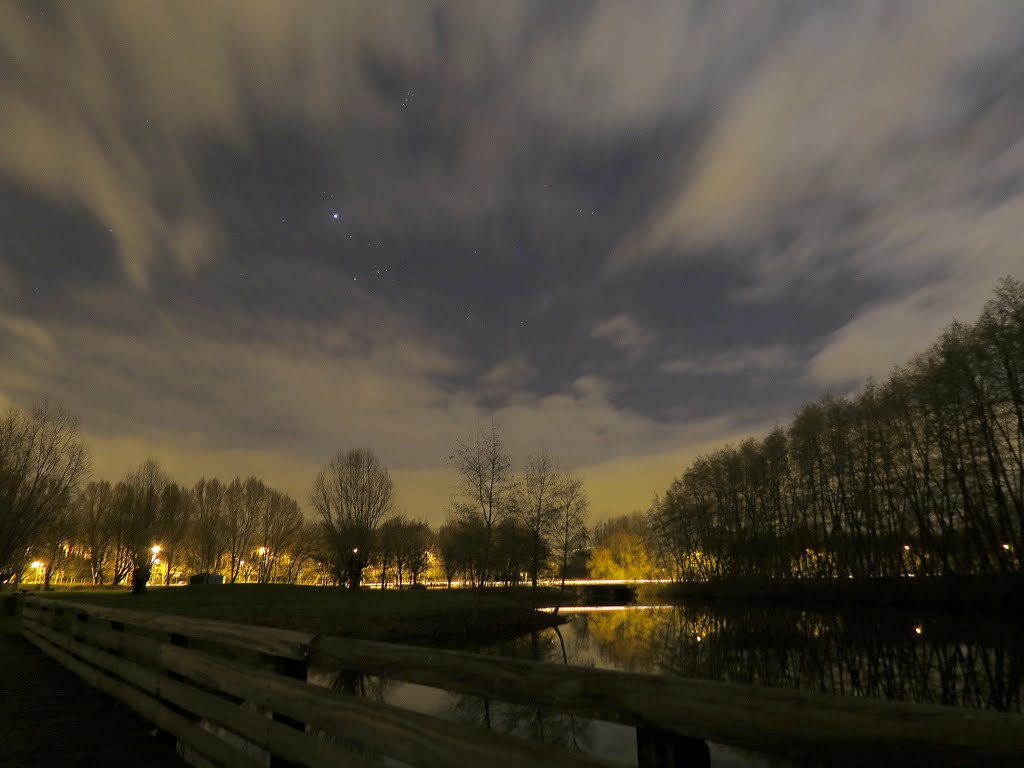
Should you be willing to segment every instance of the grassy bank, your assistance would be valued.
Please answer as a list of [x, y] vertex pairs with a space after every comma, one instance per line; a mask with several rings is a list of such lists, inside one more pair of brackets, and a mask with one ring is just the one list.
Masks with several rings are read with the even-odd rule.
[[857, 606], [875, 606], [912, 607], [959, 611], [978, 611], [990, 613], [1016, 613], [1024, 608], [1024, 577], [1015, 575], [1000, 577], [950, 577], [923, 579], [901, 578], [853, 579], [804, 579], [788, 581], [776, 580], [734, 579], [709, 582], [687, 582], [658, 586], [653, 594], [649, 587], [642, 597], [646, 599], [654, 594], [668, 600], [720, 600], [769, 601], [818, 607]]
[[232, 585], [200, 585], [184, 587], [151, 587], [146, 595], [136, 596], [125, 590], [76, 590], [45, 593], [47, 597], [81, 601], [122, 609], [139, 610], [386, 641], [433, 645], [456, 645], [497, 640], [551, 625], [556, 620], [550, 615], [532, 610], [528, 594], [521, 590], [486, 591], [479, 596], [470, 590], [361, 590], [353, 592], [344, 589], [271, 584], [240, 584]]

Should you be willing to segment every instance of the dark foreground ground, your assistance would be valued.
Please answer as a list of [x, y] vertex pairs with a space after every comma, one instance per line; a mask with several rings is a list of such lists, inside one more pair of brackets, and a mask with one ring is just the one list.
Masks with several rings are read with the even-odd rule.
[[123, 766], [145, 766], [149, 768], [180, 768], [185, 765], [176, 755], [173, 745], [150, 734], [152, 728], [125, 707], [87, 685], [19, 636], [0, 631], [0, 765], [4, 768], [48, 768], [60, 766], [75, 766], [113, 768]]

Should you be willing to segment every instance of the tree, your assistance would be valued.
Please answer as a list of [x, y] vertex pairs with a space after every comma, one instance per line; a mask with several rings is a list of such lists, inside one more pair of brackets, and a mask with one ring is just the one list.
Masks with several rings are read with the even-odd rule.
[[478, 574], [478, 584], [482, 586], [489, 572], [495, 526], [511, 513], [515, 483], [511, 468], [511, 458], [503, 443], [500, 427], [492, 420], [488, 429], [478, 427], [474, 436], [457, 439], [454, 450], [455, 467], [459, 476], [458, 495], [453, 504], [454, 513], [465, 520], [480, 522], [484, 533], [483, 547], [480, 553], [481, 561], [476, 569]]
[[84, 548], [88, 556], [93, 583], [101, 586], [104, 582], [104, 568], [107, 557], [107, 553], [114, 535], [114, 495], [112, 486], [106, 481], [89, 482], [76, 497], [74, 504], [74, 513], [77, 519], [77, 527], [80, 543]]
[[482, 523], [478, 520], [467, 520], [452, 517], [437, 532], [437, 549], [445, 579], [450, 589], [455, 578], [460, 576], [475, 583], [474, 566], [483, 559], [480, 554], [483, 550], [485, 534]]
[[153, 549], [161, 520], [161, 507], [164, 491], [169, 481], [155, 460], [149, 458], [136, 470], [126, 477], [123, 486], [122, 512], [126, 535], [125, 540], [131, 561], [133, 594], [144, 594], [150, 577], [154, 555]]
[[157, 537], [161, 544], [160, 557], [165, 565], [165, 585], [169, 585], [176, 565], [180, 567], [187, 547], [186, 542], [195, 508], [195, 500], [190, 490], [171, 481], [163, 489], [160, 508], [160, 516], [157, 525]]
[[551, 551], [550, 543], [558, 525], [559, 508], [555, 501], [557, 490], [558, 472], [556, 466], [546, 451], [541, 451], [529, 457], [522, 482], [518, 486], [516, 497], [516, 513], [522, 525], [528, 533], [530, 542], [527, 569], [532, 586], [536, 590], [540, 571], [549, 558]]
[[783, 578], [870, 578], [882, 576], [1003, 576], [1021, 572], [1024, 544], [1024, 283], [1008, 278], [1001, 281], [976, 324], [953, 322], [932, 346], [879, 384], [869, 380], [858, 394], [841, 398], [827, 396], [803, 406], [787, 428], [778, 427], [762, 440], [747, 440], [695, 459], [652, 507], [649, 518], [659, 540], [656, 549], [659, 566], [672, 569], [674, 578], [705, 580], [732, 577]]
[[646, 542], [646, 525], [642, 512], [609, 520], [595, 529], [594, 544], [588, 566], [590, 578], [624, 580], [652, 578], [654, 574], [654, 566], [649, 554]]
[[77, 533], [76, 528], [76, 519], [71, 506], [68, 505], [52, 516], [40, 530], [32, 547], [33, 556], [44, 562], [44, 588], [48, 589], [54, 574], [61, 569], [64, 562], [71, 555]]
[[401, 582], [404, 565], [404, 551], [400, 552], [404, 525], [406, 521], [403, 516], [394, 516], [382, 522], [377, 533], [374, 559], [380, 570], [380, 579], [382, 588], [387, 588], [389, 570], [394, 569], [396, 586], [401, 587]]
[[553, 543], [559, 557], [561, 584], [563, 589], [571, 555], [586, 545], [588, 538], [586, 523], [588, 500], [581, 477], [569, 472], [563, 472], [556, 478], [553, 502], [556, 515], [554, 522]]
[[327, 558], [326, 545], [322, 523], [304, 521], [290, 542], [284, 549], [282, 559], [285, 565], [283, 577], [286, 583], [291, 584], [298, 583], [304, 576], [317, 569], [317, 564], [324, 562]]
[[229, 574], [229, 580], [232, 584], [237, 580], [242, 564], [248, 555], [251, 561], [255, 547], [254, 538], [260, 516], [266, 503], [269, 490], [265, 484], [253, 475], [243, 481], [236, 477], [227, 487], [224, 497], [224, 515]]
[[347, 582], [351, 589], [358, 589], [361, 583], [363, 569], [371, 558], [376, 529], [384, 517], [392, 512], [394, 505], [394, 486], [388, 470], [369, 449], [356, 449], [345, 452], [339, 451], [317, 475], [310, 502], [321, 517], [330, 546], [336, 577], [339, 583]]
[[195, 505], [192, 523], [186, 538], [187, 558], [194, 573], [201, 574], [215, 573], [221, 569], [222, 558], [227, 546], [227, 528], [224, 515], [224, 499], [226, 488], [221, 480], [201, 478], [194, 487], [192, 493]]
[[302, 513], [297, 502], [287, 494], [268, 488], [265, 501], [260, 510], [257, 522], [256, 536], [259, 547], [257, 551], [258, 579], [260, 583], [268, 583], [273, 577], [279, 560], [289, 549], [301, 530], [303, 523]]
[[43, 404], [35, 406], [27, 413], [12, 406], [0, 419], [0, 571], [20, 568], [27, 548], [49, 522], [66, 509], [88, 469], [88, 460], [77, 419], [63, 407]]
[[405, 561], [407, 565], [410, 581], [414, 585], [418, 583], [430, 564], [430, 556], [435, 546], [435, 534], [427, 521], [409, 521], [406, 527], [406, 534], [403, 539], [405, 548]]
[[528, 573], [532, 561], [534, 542], [532, 533], [518, 517], [507, 517], [496, 526], [493, 546], [494, 578], [507, 586], [520, 584], [524, 571]]

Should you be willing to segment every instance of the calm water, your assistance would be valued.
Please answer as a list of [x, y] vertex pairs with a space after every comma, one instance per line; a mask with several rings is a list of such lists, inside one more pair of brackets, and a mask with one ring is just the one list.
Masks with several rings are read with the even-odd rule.
[[[1020, 713], [1024, 656], [1024, 626], [981, 616], [964, 617], [892, 612], [829, 613], [771, 608], [702, 605], [681, 607], [632, 607], [586, 611], [572, 615], [569, 624], [478, 651], [585, 666], [672, 675], [886, 699]], [[369, 678], [358, 682], [359, 691], [378, 700], [442, 717], [580, 749], [624, 765], [636, 765], [634, 730], [629, 727], [505, 705], [417, 686]], [[712, 744], [712, 765], [720, 767], [781, 766], [786, 763]], [[312, 679], [325, 685], [337, 685], [336, 674], [320, 669]]]

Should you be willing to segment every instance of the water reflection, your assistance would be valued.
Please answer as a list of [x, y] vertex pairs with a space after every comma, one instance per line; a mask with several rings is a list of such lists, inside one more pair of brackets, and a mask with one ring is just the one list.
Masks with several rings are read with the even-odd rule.
[[890, 612], [831, 613], [722, 605], [694, 605], [656, 609], [580, 614], [562, 633], [573, 636], [578, 655], [574, 663], [584, 660], [605, 667], [900, 701], [1016, 712], [1021, 712], [1021, 693], [1024, 676], [1024, 627], [981, 616], [920, 617]]
[[[562, 628], [526, 635], [499, 645], [476, 649], [485, 653], [552, 662], [905, 701], [1020, 712], [1024, 670], [1024, 627], [981, 617], [943, 617], [874, 612], [833, 613], [726, 605], [633, 606], [618, 610], [605, 609], [574, 614]], [[584, 752], [623, 765], [636, 765], [636, 735], [630, 727], [381, 679], [352, 672], [313, 669], [310, 681], [349, 693], [454, 721]], [[712, 744], [712, 766], [777, 766], [785, 763]], [[366, 755], [357, 743], [348, 746]]]

